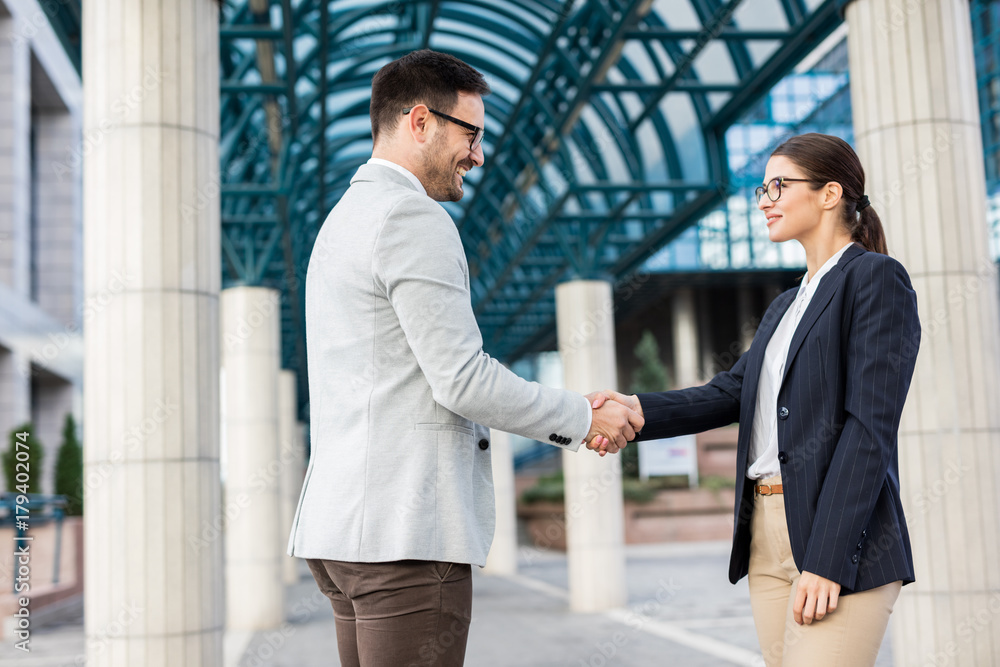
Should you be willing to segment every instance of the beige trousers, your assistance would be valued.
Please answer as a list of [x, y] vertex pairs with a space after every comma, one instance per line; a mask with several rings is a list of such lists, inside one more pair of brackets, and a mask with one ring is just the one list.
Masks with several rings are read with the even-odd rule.
[[[896, 582], [870, 590], [839, 597], [837, 610], [810, 625], [798, 625], [792, 616], [796, 589], [801, 574], [794, 563], [789, 540], [783, 494], [766, 496], [755, 495], [751, 527], [751, 552], [749, 566], [749, 588], [754, 619], [766, 667], [869, 667], [874, 665], [893, 607], [901, 588], [901, 582]], [[763, 484], [781, 484], [779, 476], [757, 482]]]

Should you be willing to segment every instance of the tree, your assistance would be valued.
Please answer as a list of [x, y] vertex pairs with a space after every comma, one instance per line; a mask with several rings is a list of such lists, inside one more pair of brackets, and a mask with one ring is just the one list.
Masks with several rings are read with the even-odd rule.
[[[32, 422], [26, 422], [11, 431], [9, 437], [9, 448], [2, 454], [2, 465], [8, 492], [18, 492], [20, 488], [26, 487], [28, 493], [41, 493], [41, 480], [44, 451], [40, 443], [33, 435], [34, 431]], [[22, 474], [22, 482], [27, 477], [26, 485], [17, 481], [18, 474]], [[17, 452], [21, 452], [20, 461]], [[24, 464], [18, 469], [18, 463]]]
[[[628, 393], [654, 392], [667, 390], [669, 386], [668, 372], [660, 358], [659, 347], [656, 337], [647, 329], [634, 349], [634, 355], [640, 363], [634, 371]], [[633, 443], [620, 452], [623, 476], [635, 478], [639, 476], [638, 449], [637, 443]]]
[[77, 438], [75, 420], [70, 412], [65, 419], [62, 435], [62, 442], [58, 452], [55, 473], [55, 493], [66, 496], [67, 502], [65, 510], [67, 516], [78, 516], [83, 514], [83, 464], [82, 449]]

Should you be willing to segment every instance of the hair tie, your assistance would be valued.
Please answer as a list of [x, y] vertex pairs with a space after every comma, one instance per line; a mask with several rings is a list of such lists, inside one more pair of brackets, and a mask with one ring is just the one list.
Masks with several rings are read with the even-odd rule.
[[859, 213], [870, 205], [870, 201], [867, 195], [863, 195], [859, 201], [857, 205], [857, 210]]

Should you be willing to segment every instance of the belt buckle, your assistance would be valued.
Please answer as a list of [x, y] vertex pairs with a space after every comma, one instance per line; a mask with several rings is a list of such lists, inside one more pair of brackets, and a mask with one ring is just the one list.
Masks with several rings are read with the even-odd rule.
[[763, 496], [769, 496], [773, 494], [771, 489], [771, 485], [758, 485], [757, 489], [759, 494]]

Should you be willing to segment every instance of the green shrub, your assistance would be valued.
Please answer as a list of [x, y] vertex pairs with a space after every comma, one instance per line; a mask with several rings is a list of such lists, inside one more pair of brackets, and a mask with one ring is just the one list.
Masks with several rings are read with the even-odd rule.
[[[9, 446], [2, 456], [2, 464], [6, 485], [8, 492], [20, 492], [25, 486], [17, 483], [17, 477], [18, 473], [28, 472], [27, 492], [35, 494], [42, 493], [41, 486], [42, 465], [44, 458], [44, 451], [41, 444], [34, 435], [34, 431], [32, 422], [27, 422], [12, 430], [9, 435]], [[28, 454], [28, 459], [20, 462], [28, 464], [19, 471], [17, 467], [18, 462], [16, 454], [18, 450]], [[29, 434], [22, 439], [17, 434]]]
[[77, 438], [75, 421], [72, 414], [66, 414], [62, 435], [62, 442], [58, 452], [55, 473], [55, 493], [66, 496], [67, 500], [65, 511], [67, 516], [81, 516], [83, 511], [83, 463], [82, 448]]

